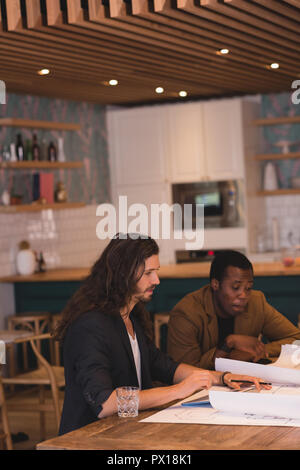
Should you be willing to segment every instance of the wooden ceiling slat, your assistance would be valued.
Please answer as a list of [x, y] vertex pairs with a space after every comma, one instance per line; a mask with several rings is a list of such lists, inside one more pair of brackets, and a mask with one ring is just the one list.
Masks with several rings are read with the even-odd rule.
[[[282, 27], [276, 25], [269, 21], [266, 13], [267, 19], [261, 19], [257, 16], [255, 17], [250, 13], [252, 8], [256, 6], [249, 3], [249, 8], [246, 14], [242, 11], [234, 8], [225, 3], [220, 3], [216, 0], [200, 0], [201, 7], [207, 8], [212, 10], [223, 15], [226, 23], [226, 17], [232, 18], [238, 21], [238, 22], [250, 25], [258, 30], [266, 31], [275, 35], [279, 37], [285, 38], [286, 34], [286, 30]], [[289, 36], [292, 41], [299, 43], [299, 34], [293, 33], [291, 30]], [[241, 1], [241, 6], [243, 3]]]
[[126, 16], [126, 3], [122, 0], [109, 0], [109, 5], [110, 17], [113, 18], [121, 16]]
[[100, 2], [97, 0], [88, 0], [88, 10], [89, 20], [92, 21], [101, 21], [104, 17], [105, 19], [105, 7], [102, 2]]
[[[280, 15], [284, 15], [292, 19], [293, 20], [300, 21], [300, 13], [295, 10], [296, 9], [289, 7], [291, 6], [283, 5], [282, 2], [276, 1], [276, 5], [275, 6], [276, 12], [280, 14]], [[270, 0], [252, 0], [252, 2], [256, 3], [268, 9], [272, 9], [272, 6], [274, 9], [274, 0], [271, 3]], [[297, 0], [298, 8], [300, 8], [300, 4], [299, 0]]]
[[[240, 10], [252, 15], [256, 16], [259, 18], [263, 18], [264, 22], [266, 19], [267, 21], [288, 29], [297, 33], [298, 36], [299, 30], [299, 25], [287, 18], [286, 18], [281, 14], [274, 13], [270, 10], [265, 8], [264, 5], [256, 5], [254, 1], [250, 3], [243, 0], [224, 0], [224, 3], [230, 6], [235, 7]], [[296, 20], [296, 15], [294, 19]], [[270, 2], [267, 3], [270, 5]], [[208, 1], [210, 0], [203, 0]], [[252, 20], [255, 21], [255, 19]]]
[[40, 0], [26, 0], [25, 5], [26, 5], [27, 25], [28, 28], [37, 28], [41, 26], [42, 24], [42, 15], [40, 7]]
[[63, 22], [63, 15], [60, 6], [60, 0], [46, 0], [47, 23], [50, 27], [51, 26], [61, 25]]
[[283, 2], [287, 3], [297, 8], [300, 8], [299, 0], [283, 0]]
[[21, 5], [19, 0], [6, 0], [6, 4], [7, 24], [8, 31], [12, 31], [21, 30], [23, 29], [23, 25], [21, 11]]
[[84, 14], [83, 10], [81, 6], [81, 0], [66, 0], [67, 2], [67, 13], [68, 23], [72, 24], [75, 23], [79, 23], [83, 22], [84, 18]]

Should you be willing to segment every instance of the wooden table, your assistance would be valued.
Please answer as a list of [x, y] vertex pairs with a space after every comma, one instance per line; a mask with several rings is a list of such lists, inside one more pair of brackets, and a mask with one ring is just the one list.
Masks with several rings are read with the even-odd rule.
[[37, 444], [37, 450], [294, 450], [300, 448], [300, 428], [286, 427], [240, 426], [228, 426], [193, 424], [141, 423], [139, 421], [158, 411], [156, 410], [140, 412], [138, 418], [120, 418], [116, 415], [97, 421], [79, 429]]

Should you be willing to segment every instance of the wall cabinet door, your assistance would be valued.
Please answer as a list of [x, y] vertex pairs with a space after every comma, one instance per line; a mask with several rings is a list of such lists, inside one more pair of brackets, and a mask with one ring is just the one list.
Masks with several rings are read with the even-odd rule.
[[203, 103], [204, 115], [205, 150], [208, 180], [214, 180], [238, 179], [244, 177], [243, 135], [242, 118], [242, 106], [241, 99], [228, 99], [214, 100]]
[[202, 103], [186, 103], [184, 104], [169, 105], [167, 108], [168, 132], [168, 160], [170, 171], [170, 180], [174, 183], [179, 183], [199, 181], [206, 179], [207, 170], [206, 166], [203, 128]]
[[109, 142], [113, 171], [116, 185], [127, 184], [157, 183], [166, 181], [165, 144], [165, 121], [163, 118], [163, 107], [153, 106], [151, 107], [135, 108], [127, 110], [114, 110], [108, 111], [108, 122]]

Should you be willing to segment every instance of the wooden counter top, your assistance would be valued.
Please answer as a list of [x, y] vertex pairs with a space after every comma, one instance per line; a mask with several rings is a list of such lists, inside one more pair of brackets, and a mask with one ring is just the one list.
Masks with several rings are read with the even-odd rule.
[[[44, 273], [40, 273], [26, 276], [17, 275], [0, 278], [0, 282], [5, 283], [28, 282], [42, 282], [77, 281], [83, 280], [89, 273], [89, 268], [70, 268], [68, 269], [56, 269], [50, 270]], [[209, 277], [210, 263], [184, 263], [180, 264], [164, 265], [160, 268], [159, 274], [160, 278], [204, 278]], [[289, 276], [300, 275], [300, 265], [295, 265], [291, 267], [284, 267], [281, 262], [258, 262], [253, 264], [255, 276]]]

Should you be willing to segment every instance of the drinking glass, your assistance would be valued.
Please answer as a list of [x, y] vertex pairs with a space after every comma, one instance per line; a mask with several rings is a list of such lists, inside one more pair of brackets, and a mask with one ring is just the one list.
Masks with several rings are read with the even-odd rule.
[[118, 414], [119, 417], [134, 417], [138, 416], [139, 396], [139, 388], [130, 386], [124, 386], [116, 389], [117, 398]]

